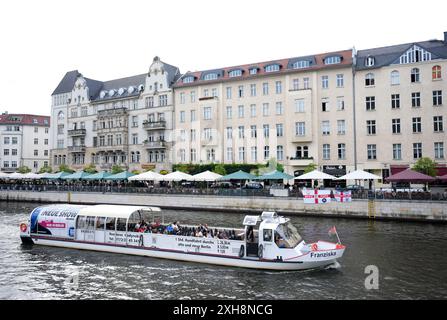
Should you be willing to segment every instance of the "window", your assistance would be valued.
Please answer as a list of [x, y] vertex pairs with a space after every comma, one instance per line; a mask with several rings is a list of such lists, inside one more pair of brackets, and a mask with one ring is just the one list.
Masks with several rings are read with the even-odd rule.
[[393, 144], [393, 160], [402, 160], [402, 148], [401, 144]]
[[346, 124], [345, 120], [337, 120], [337, 134], [340, 135], [345, 135], [346, 133]]
[[212, 97], [218, 97], [218, 92], [217, 88], [212, 88], [211, 92], [212, 90]]
[[58, 117], [58, 120], [63, 120], [64, 118], [64, 113], [65, 112], [61, 111], [58, 113], [57, 119]]
[[310, 88], [310, 81], [308, 77], [304, 77], [306, 78], [303, 78], [303, 89], [305, 89], [305, 90]]
[[258, 68], [250, 68], [249, 70], [249, 74], [252, 75], [256, 75], [257, 74]]
[[61, 124], [59, 126], [58, 124], [57, 130], [57, 134], [64, 134], [64, 126], [65, 125]]
[[244, 96], [244, 87], [245, 86], [241, 85], [239, 86], [238, 87], [238, 97], [241, 98]]
[[341, 63], [341, 57], [339, 56], [332, 56], [328, 57], [324, 59], [324, 63], [327, 65], [333, 64], [337, 64]]
[[238, 117], [240, 118], [244, 118], [244, 107], [243, 105], [239, 105], [238, 108]]
[[180, 94], [180, 104], [185, 104], [185, 99], [186, 101], [185, 97], [185, 94], [186, 93], [182, 92]]
[[196, 141], [196, 129], [191, 129], [190, 132], [190, 138], [192, 142], [195, 141]]
[[250, 96], [254, 97], [255, 95], [256, 97], [256, 84], [250, 84]]
[[280, 81], [276, 81], [275, 84], [275, 88], [276, 94], [281, 94], [282, 92], [282, 82]]
[[239, 161], [245, 161], [245, 147], [239, 147]]
[[296, 122], [295, 125], [295, 135], [298, 136], [305, 136], [306, 132], [305, 131], [305, 122]]
[[4, 149], [4, 156], [9, 156], [9, 151], [11, 150], [7, 149]]
[[416, 45], [415, 45], [411, 48], [404, 54], [400, 57], [400, 64], [407, 64], [419, 62], [424, 61], [430, 61], [431, 59], [431, 53], [421, 48]]
[[11, 140], [11, 144], [15, 145], [18, 144], [18, 138], [16, 137], [12, 137]]
[[330, 160], [330, 144], [323, 144], [323, 160]]
[[412, 121], [413, 133], [420, 133], [422, 132], [422, 128], [421, 119], [420, 117], [415, 117], [411, 119], [413, 120]]
[[[18, 154], [18, 150], [16, 149], [11, 149], [11, 155], [13, 156], [17, 156]], [[46, 150], [47, 152], [49, 151], [47, 150]]]
[[132, 116], [132, 127], [138, 127], [138, 116]]
[[328, 98], [323, 98], [322, 101], [322, 112], [328, 112], [329, 110], [329, 103]]
[[232, 97], [232, 87], [226, 87], [226, 99], [231, 99]]
[[[132, 134], [132, 144], [137, 145], [138, 143], [138, 134]], [[103, 137], [102, 137], [103, 139], [105, 138]]]
[[197, 117], [196, 116], [196, 110], [190, 110], [190, 114], [191, 122], [196, 121]]
[[263, 95], [268, 95], [269, 93], [269, 87], [268, 83], [263, 83], [262, 85], [263, 91]]
[[398, 71], [392, 71], [391, 74], [391, 85], [399, 85], [400, 83], [400, 75]]
[[256, 106], [257, 105], [253, 104], [251, 105], [250, 106], [250, 113], [251, 117], [256, 117]]
[[292, 68], [295, 69], [299, 69], [306, 68], [310, 66], [310, 61], [306, 60], [301, 60], [297, 61], [292, 64]]
[[269, 136], [269, 126], [268, 124], [264, 124], [263, 127], [264, 138], [268, 138]]
[[329, 85], [329, 81], [328, 76], [322, 76], [321, 79], [322, 87], [323, 89], [327, 89]]
[[10, 137], [4, 137], [4, 144], [9, 144], [10, 142]]
[[262, 107], [263, 112], [263, 116], [269, 116], [269, 104], [267, 103], [263, 103], [263, 109]]
[[270, 155], [270, 153], [269, 155], [270, 150], [269, 146], [264, 146], [264, 158], [265, 160], [269, 159]]
[[33, 152], [34, 156], [38, 156], [38, 150], [34, 150], [34, 154]]
[[192, 76], [187, 76], [189, 77], [185, 77], [183, 80], [183, 83], [190, 83], [194, 82], [194, 77]]
[[185, 111], [180, 111], [180, 120], [179, 118], [180, 123], [184, 123], [186, 118]]
[[203, 110], [203, 116], [204, 120], [211, 120], [211, 107], [204, 107]]
[[375, 84], [375, 78], [373, 73], [368, 73], [367, 75], [366, 73], [365, 80], [365, 86], [369, 87], [370, 86], [374, 86]]
[[293, 79], [292, 84], [292, 90], [299, 90], [299, 79]]
[[421, 97], [420, 92], [414, 92], [416, 93], [412, 93], [412, 107], [420, 107], [421, 105]]
[[191, 103], [194, 103], [196, 99], [196, 96], [195, 91], [191, 91], [190, 93], [190, 97]]
[[38, 127], [34, 127], [34, 133], [38, 133], [38, 129], [40, 129]]
[[185, 149], [181, 149], [179, 150], [180, 162], [185, 162], [186, 160], [186, 153]]
[[38, 143], [38, 138], [34, 138], [34, 145], [37, 145]]
[[213, 139], [212, 135], [212, 131], [211, 128], [204, 128], [203, 133], [204, 139], [208, 141], [212, 141]]
[[322, 135], [330, 135], [330, 123], [327, 119], [326, 121], [322, 121]]
[[210, 149], [208, 150], [207, 151], [207, 161], [209, 161], [214, 162], [215, 160], [215, 149]]
[[370, 67], [374, 66], [375, 62], [375, 61], [374, 57], [368, 56], [365, 60], [365, 66]]
[[343, 111], [345, 108], [344, 97], [337, 97], [337, 111]]
[[341, 88], [344, 87], [344, 75], [342, 74], [337, 74], [336, 77], [336, 84], [337, 88]]
[[216, 73], [209, 73], [204, 76], [204, 80], [216, 80], [218, 78], [218, 74]]
[[229, 71], [228, 75], [230, 76], [228, 77], [238, 77], [242, 76], [242, 70], [240, 69], [236, 69], [238, 70], [233, 70]]
[[366, 109], [367, 111], [371, 111], [375, 110], [375, 97], [373, 96], [371, 97], [366, 97]]
[[204, 97], [208, 97], [209, 95], [209, 89], [203, 89], [203, 95]]
[[438, 106], [442, 105], [442, 91], [440, 90], [435, 90], [437, 91], [433, 91], [433, 104], [434, 106]]
[[253, 162], [256, 162], [257, 160], [257, 148], [256, 146], [252, 146], [251, 149], [251, 158]]
[[441, 116], [434, 116], [433, 119], [434, 128], [434, 132], [443, 132], [443, 117]]
[[392, 119], [392, 133], [395, 134], [400, 134], [401, 132], [401, 120], [399, 119]]
[[283, 124], [276, 124], [276, 136], [278, 137], [282, 137], [283, 135]]
[[257, 129], [256, 125], [251, 125], [251, 138], [257, 138]]
[[435, 159], [444, 159], [444, 143], [442, 142], [436, 142], [435, 141], [434, 146]]
[[441, 66], [437, 65], [432, 67], [432, 80], [438, 80], [442, 79], [442, 77]]
[[368, 160], [375, 160], [377, 159], [376, 146], [375, 144], [368, 144], [367, 147], [367, 156]]
[[86, 116], [88, 115], [88, 111], [87, 107], [82, 107], [81, 110], [81, 116]]
[[374, 120], [368, 120], [366, 121], [367, 133], [369, 135], [375, 135], [376, 133], [376, 121]]
[[339, 160], [343, 160], [346, 159], [346, 145], [343, 143], [339, 144], [338, 145], [338, 158]]
[[226, 157], [227, 161], [233, 161], [233, 148], [231, 147], [227, 147]]
[[149, 108], [154, 107], [154, 97], [150, 96], [152, 97], [146, 97], [145, 100], [145, 107]]
[[284, 110], [282, 102], [276, 102], [276, 115], [282, 115], [284, 112]]
[[232, 138], [232, 127], [227, 127], [226, 130], [226, 136], [227, 140], [231, 140]]
[[304, 113], [305, 111], [305, 103], [304, 99], [296, 99], [295, 102], [295, 112], [300, 113]]
[[411, 71], [411, 83], [415, 83], [420, 82], [420, 70], [417, 68], [413, 68]]
[[265, 72], [275, 72], [280, 70], [280, 65], [278, 64], [273, 64], [265, 66]]
[[413, 143], [413, 157], [414, 159], [418, 159], [422, 158], [422, 143]]
[[231, 106], [227, 106], [226, 109], [226, 115], [227, 119], [231, 119], [232, 117], [232, 108]]
[[238, 129], [238, 135], [239, 139], [244, 139], [245, 137], [245, 130], [244, 126], [239, 126]]
[[400, 94], [392, 94], [391, 97], [391, 105], [392, 109], [399, 109], [400, 107]]
[[278, 145], [277, 148], [277, 154], [276, 156], [278, 161], [283, 161], [284, 159], [284, 149], [282, 145]]

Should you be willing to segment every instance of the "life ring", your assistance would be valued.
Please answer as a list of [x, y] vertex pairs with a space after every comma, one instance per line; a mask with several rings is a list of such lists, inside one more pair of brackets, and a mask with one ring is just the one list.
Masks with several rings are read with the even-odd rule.
[[314, 251], [318, 251], [318, 248], [317, 243], [313, 243], [311, 246], [311, 250]]
[[263, 244], [259, 245], [258, 250], [258, 256], [261, 260], [263, 257], [263, 245], [261, 245]]
[[23, 224], [20, 224], [20, 228], [21, 232], [25, 233], [27, 230], [27, 225], [25, 223], [21, 223]]
[[245, 249], [244, 245], [241, 245], [239, 252], [239, 257], [241, 258], [243, 257], [245, 253]]

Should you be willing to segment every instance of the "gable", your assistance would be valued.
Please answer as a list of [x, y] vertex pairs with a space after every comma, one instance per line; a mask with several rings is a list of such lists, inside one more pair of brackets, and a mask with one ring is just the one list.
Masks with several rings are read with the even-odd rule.
[[427, 50], [421, 46], [419, 45], [414, 44], [396, 59], [391, 63], [394, 64], [408, 64], [426, 61], [430, 61], [434, 59], [439, 59], [439, 57], [435, 54]]

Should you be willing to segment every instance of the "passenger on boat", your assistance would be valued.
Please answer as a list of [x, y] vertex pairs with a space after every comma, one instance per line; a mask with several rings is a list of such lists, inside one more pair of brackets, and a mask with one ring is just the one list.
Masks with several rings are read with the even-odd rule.
[[287, 244], [282, 237], [280, 237], [275, 231], [275, 242], [279, 248], [286, 248], [287, 246]]
[[247, 242], [254, 242], [254, 235], [253, 226], [249, 226], [247, 230]]

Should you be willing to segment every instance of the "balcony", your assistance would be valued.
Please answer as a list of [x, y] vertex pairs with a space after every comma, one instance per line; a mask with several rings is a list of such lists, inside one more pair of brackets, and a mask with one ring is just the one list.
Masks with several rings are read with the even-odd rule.
[[101, 110], [97, 112], [98, 117], [105, 117], [118, 116], [127, 115], [127, 108], [117, 108], [115, 109], [111, 109]]
[[308, 158], [300, 157], [302, 158], [290, 157], [288, 163], [290, 166], [305, 167], [313, 163], [314, 161], [313, 157], [306, 157]]
[[71, 129], [73, 130], [68, 130], [68, 136], [85, 136], [86, 134], [86, 129]]
[[153, 122], [155, 121], [144, 121], [143, 124], [143, 128], [146, 130], [165, 130], [166, 128], [166, 121], [164, 120]]
[[93, 146], [96, 148], [96, 152], [127, 152], [128, 148], [128, 145], [120, 144], [118, 145], [101, 145]]
[[212, 139], [206, 138], [205, 139], [201, 139], [201, 145], [204, 146], [217, 146], [218, 144], [216, 139], [210, 138]]
[[73, 153], [81, 153], [86, 151], [86, 146], [84, 145], [80, 146], [68, 146], [68, 152]]
[[312, 142], [312, 136], [308, 135], [296, 135], [291, 138], [291, 139], [293, 143]]
[[164, 149], [167, 147], [167, 143], [165, 141], [159, 140], [161, 141], [145, 141], [143, 144], [146, 149]]

